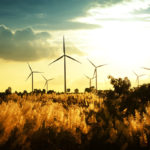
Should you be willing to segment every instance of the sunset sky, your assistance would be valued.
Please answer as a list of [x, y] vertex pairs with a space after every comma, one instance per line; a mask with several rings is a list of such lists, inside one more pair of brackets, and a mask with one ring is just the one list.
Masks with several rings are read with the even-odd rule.
[[[74, 91], [75, 88], [79, 88], [82, 91], [89, 86], [89, 81], [85, 78], [84, 74], [91, 77], [93, 76], [94, 69], [92, 65], [88, 62], [87, 58], [91, 60], [95, 65], [108, 64], [107, 66], [98, 69], [98, 89], [107, 89], [111, 88], [107, 76], [111, 75], [115, 77], [129, 77], [134, 87], [136, 84], [136, 77], [133, 73], [134, 70], [137, 74], [147, 74], [140, 78], [140, 84], [150, 82], [150, 71], [142, 69], [143, 66], [150, 68], [150, 0], [0, 0], [0, 81], [0, 91], [5, 91], [5, 89], [11, 86], [13, 91], [23, 91], [24, 89], [31, 92], [31, 77], [26, 82], [26, 79], [30, 73], [27, 62], [31, 65], [32, 69], [36, 71], [42, 71], [44, 76], [47, 78], [53, 78], [55, 79], [49, 82], [49, 89], [59, 91], [63, 91], [63, 59], [49, 66], [47, 65], [59, 57], [63, 54], [63, 47], [62, 43], [63, 35], [65, 36], [66, 46], [66, 53], [70, 56], [80, 61], [82, 64], [67, 59], [67, 87]], [[35, 74], [34, 83], [34, 88], [43, 89], [45, 82], [40, 74]], [[93, 80], [92, 84], [94, 87], [95, 83]]]

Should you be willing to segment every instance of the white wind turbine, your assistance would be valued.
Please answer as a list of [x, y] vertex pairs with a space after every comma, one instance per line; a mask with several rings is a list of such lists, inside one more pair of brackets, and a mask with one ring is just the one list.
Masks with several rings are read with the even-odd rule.
[[48, 93], [48, 83], [49, 81], [55, 79], [53, 78], [49, 79], [45, 78], [46, 77], [42, 75], [42, 76], [45, 80], [46, 81], [44, 87], [46, 86], [47, 91]]
[[88, 61], [92, 64], [95, 69], [94, 71], [94, 75], [92, 76], [96, 75], [95, 76], [96, 81], [95, 79], [96, 85], [96, 93], [97, 91], [97, 68], [102, 67], [108, 64], [105, 64], [97, 66], [94, 64], [88, 59]]
[[85, 75], [86, 78], [89, 79], [89, 88], [91, 88], [91, 82], [93, 78], [94, 80], [94, 77], [90, 78], [89, 76]]
[[51, 63], [48, 65], [50, 65], [55, 62], [61, 59], [62, 58], [64, 58], [64, 93], [66, 93], [66, 88], [67, 90], [66, 83], [66, 57], [75, 61], [79, 63], [81, 63], [79, 61], [67, 55], [66, 56], [65, 43], [65, 39], [63, 35], [63, 55]]
[[31, 72], [27, 78], [26, 80], [28, 80], [31, 75], [32, 77], [32, 93], [34, 89], [33, 81], [33, 77], [34, 73], [42, 73], [44, 72], [35, 71], [34, 72], [29, 64], [28, 65], [28, 66]]
[[138, 74], [133, 71], [133, 73], [134, 73], [136, 77], [137, 85], [139, 88], [139, 78], [145, 75], [145, 74], [138, 75]]

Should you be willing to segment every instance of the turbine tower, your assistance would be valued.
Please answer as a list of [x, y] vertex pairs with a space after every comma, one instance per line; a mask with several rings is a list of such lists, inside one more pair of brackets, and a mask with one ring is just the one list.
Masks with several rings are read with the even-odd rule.
[[34, 89], [33, 82], [33, 77], [34, 73], [42, 73], [44, 72], [35, 71], [34, 72], [29, 64], [28, 65], [28, 66], [31, 72], [27, 78], [26, 80], [28, 80], [31, 75], [32, 77], [32, 93]]
[[139, 78], [145, 75], [143, 74], [139, 75], [133, 71], [133, 73], [136, 75], [137, 79], [136, 77], [137, 85], [139, 88]]
[[46, 86], [47, 91], [48, 93], [48, 82], [51, 80], [53, 80], [53, 78], [49, 79], [46, 79], [42, 74], [42, 76], [45, 80], [46, 81], [44, 87]]
[[91, 88], [91, 82], [93, 78], [94, 80], [94, 77], [90, 78], [89, 76], [85, 75], [86, 78], [89, 79], [89, 88]]
[[97, 91], [97, 68], [107, 65], [108, 64], [105, 64], [97, 66], [88, 59], [88, 60], [93, 66], [95, 68], [93, 78], [95, 74], [96, 89], [96, 93]]
[[81, 63], [79, 61], [67, 55], [66, 56], [65, 43], [65, 39], [63, 35], [63, 55], [54, 61], [49, 64], [50, 65], [59, 60], [62, 58], [64, 58], [64, 93], [66, 93], [66, 87], [67, 89], [66, 84], [66, 57], [75, 61], [79, 63]]

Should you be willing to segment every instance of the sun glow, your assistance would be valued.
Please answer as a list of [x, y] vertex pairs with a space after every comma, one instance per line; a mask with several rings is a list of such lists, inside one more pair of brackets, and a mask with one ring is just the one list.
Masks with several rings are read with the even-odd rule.
[[106, 7], [102, 7], [104, 6], [98, 4], [97, 6], [92, 8], [87, 11], [88, 16], [75, 18], [71, 21], [76, 22], [80, 22], [85, 23], [96, 24], [100, 26], [100, 28], [94, 30], [88, 31], [86, 37], [88, 37], [87, 41], [88, 45], [87, 46], [88, 54], [92, 57], [98, 60], [98, 59], [106, 61], [106, 60], [110, 63], [118, 66], [118, 69], [123, 67], [130, 70], [137, 68], [139, 68], [144, 65], [148, 65], [149, 61], [148, 57], [150, 54], [149, 50], [150, 48], [149, 42], [150, 26], [148, 21], [149, 14], [145, 13], [141, 14], [135, 12], [145, 10], [149, 8], [150, 2], [149, 0], [145, 0], [141, 1], [137, 0], [132, 0], [130, 1], [124, 1], [113, 5], [109, 5]]
[[130, 1], [122, 1], [118, 3], [111, 5], [104, 6], [99, 4], [98, 4], [94, 7], [88, 10], [87, 14], [89, 14], [85, 17], [78, 17], [71, 20], [71, 21], [76, 22], [88, 23], [95, 24], [99, 24], [103, 21], [114, 20], [134, 20], [143, 19], [147, 20], [147, 17], [149, 17], [149, 14], [145, 12], [146, 13], [142, 14], [136, 13], [136, 12], [148, 9], [150, 5], [150, 1], [148, 0], [142, 0], [144, 1], [138, 0], [132, 0]]
[[105, 24], [104, 28], [94, 30], [89, 32], [89, 38], [87, 43], [90, 45], [89, 48], [89, 54], [90, 56], [98, 59], [99, 58], [103, 57], [103, 59], [107, 60], [112, 63], [115, 63], [121, 66], [127, 66], [131, 68], [136, 67], [140, 67], [148, 61], [148, 57], [150, 54], [149, 50], [150, 48], [148, 37], [150, 33], [150, 28], [146, 28], [144, 25], [137, 22], [128, 22], [124, 23], [120, 22], [112, 22], [107, 24]]

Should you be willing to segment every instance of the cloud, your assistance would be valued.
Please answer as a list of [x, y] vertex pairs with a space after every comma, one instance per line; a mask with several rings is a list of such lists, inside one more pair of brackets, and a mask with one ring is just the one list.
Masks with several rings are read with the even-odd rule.
[[17, 40], [28, 41], [41, 39], [45, 39], [50, 38], [50, 34], [47, 32], [42, 32], [35, 34], [31, 28], [27, 28], [22, 30], [17, 30], [14, 35], [14, 38]]
[[51, 1], [45, 0], [13, 0], [13, 3], [12, 0], [1, 0], [0, 3], [0, 22], [1, 22], [6, 25], [15, 29], [17, 28], [21, 28], [25, 26], [30, 26], [33, 28], [39, 29], [43, 28], [44, 29], [46, 28], [50, 30], [54, 30], [81, 29], [89, 29], [96, 28], [99, 26], [88, 24], [82, 23], [78, 23], [70, 22], [69, 20], [78, 16], [86, 15], [87, 10], [91, 7], [93, 1], [89, 0], [49, 0]]
[[[61, 46], [49, 42], [50, 39], [52, 42], [51, 35], [47, 32], [40, 32], [36, 33], [30, 28], [23, 29], [21, 30], [17, 30], [14, 32], [10, 29], [3, 25], [0, 25], [0, 58], [7, 60], [20, 61], [34, 61], [42, 59], [47, 58], [51, 59], [57, 57], [59, 53], [58, 48]], [[72, 49], [72, 54], [76, 54], [81, 55], [82, 53], [80, 50], [76, 49], [73, 50], [73, 46]]]
[[51, 29], [49, 30], [78, 30], [85, 29], [83, 30], [88, 29], [92, 29], [99, 28], [102, 26], [89, 23], [86, 23], [74, 22], [71, 20], [69, 21], [67, 21], [56, 24], [55, 23], [47, 24], [38, 24], [31, 26], [35, 29], [38, 29], [43, 30], [43, 29], [47, 30]]
[[99, 4], [103, 7], [110, 6], [124, 1], [125, 0], [95, 0], [97, 1], [94, 3]]
[[[144, 17], [134, 15], [133, 12], [138, 11], [145, 9], [150, 6], [149, 0], [81, 0], [35, 0], [12, 0], [0, 0], [0, 22], [14, 29], [20, 28], [24, 27], [29, 26], [35, 29], [44, 30], [46, 29], [51, 30], [64, 30], [87, 29], [94, 29], [100, 27], [100, 21], [115, 20], [129, 20], [140, 19]], [[148, 8], [148, 15], [150, 11]], [[148, 17], [145, 18], [148, 20]]]
[[[88, 14], [87, 16], [83, 17], [78, 17], [73, 19], [72, 21], [76, 22], [85, 23], [101, 24], [102, 24], [102, 21], [139, 21], [137, 20], [141, 21], [145, 19], [149, 18], [150, 10], [150, 1], [148, 0], [131, 0], [129, 1], [121, 0], [119, 1], [108, 1], [108, 3], [103, 3], [98, 1], [94, 7], [88, 10], [87, 14]], [[141, 13], [145, 11], [147, 11], [147, 13]]]

